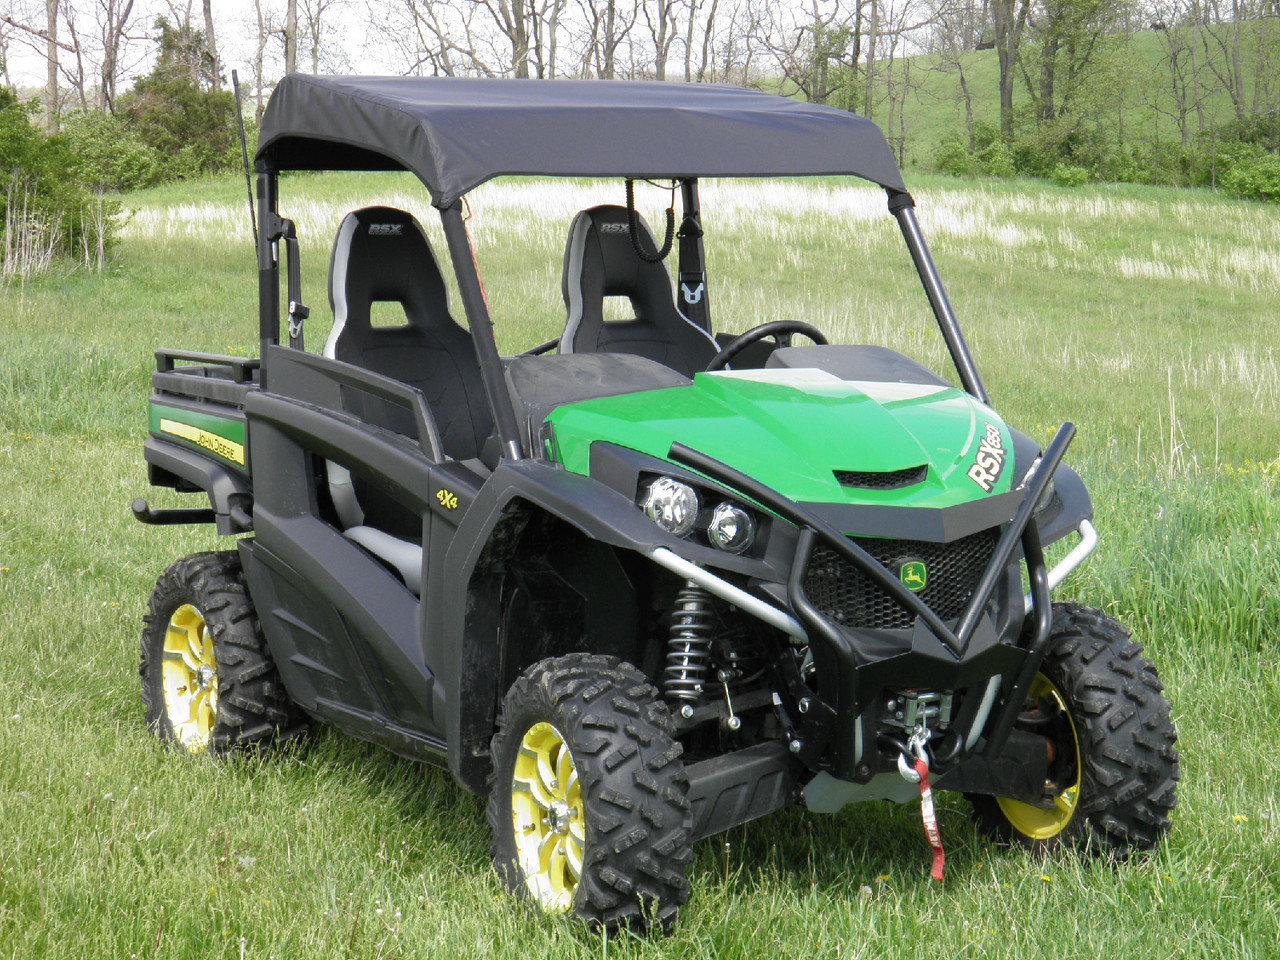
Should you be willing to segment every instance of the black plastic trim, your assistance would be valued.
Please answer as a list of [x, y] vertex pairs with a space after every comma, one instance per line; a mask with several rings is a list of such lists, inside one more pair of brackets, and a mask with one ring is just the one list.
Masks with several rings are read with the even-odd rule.
[[688, 799], [693, 817], [691, 842], [721, 833], [784, 808], [794, 802], [797, 787], [796, 778], [799, 766], [783, 741], [771, 741], [688, 765], [684, 769], [689, 778]]
[[235, 471], [214, 462], [206, 455], [172, 442], [151, 436], [143, 444], [144, 459], [149, 465], [150, 480], [153, 485], [176, 487], [173, 482], [162, 482], [169, 478], [184, 480], [194, 488], [205, 491], [215, 512], [217, 532], [223, 535], [230, 535], [243, 531], [234, 521], [232, 515], [233, 508], [252, 503], [253, 495], [251, 484], [247, 478]]

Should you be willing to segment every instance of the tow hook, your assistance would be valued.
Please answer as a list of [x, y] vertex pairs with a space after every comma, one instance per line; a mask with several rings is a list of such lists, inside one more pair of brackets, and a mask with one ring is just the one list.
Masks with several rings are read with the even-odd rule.
[[898, 772], [907, 782], [918, 783], [921, 779], [921, 774], [916, 767], [916, 760], [923, 764], [926, 772], [929, 768], [929, 760], [926, 746], [932, 735], [931, 730], [922, 724], [917, 724], [907, 742], [907, 752], [900, 752], [898, 759]]

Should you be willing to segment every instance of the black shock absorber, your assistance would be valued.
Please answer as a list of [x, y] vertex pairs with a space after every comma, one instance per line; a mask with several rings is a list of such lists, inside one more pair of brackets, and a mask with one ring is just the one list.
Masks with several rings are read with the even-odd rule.
[[665, 695], [671, 699], [698, 701], [704, 689], [709, 659], [714, 616], [710, 594], [691, 580], [687, 580], [683, 588], [677, 594], [674, 607], [663, 686]]

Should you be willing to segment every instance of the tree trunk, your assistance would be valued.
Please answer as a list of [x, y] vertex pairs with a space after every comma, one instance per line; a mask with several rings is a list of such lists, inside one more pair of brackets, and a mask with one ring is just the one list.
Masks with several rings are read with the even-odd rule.
[[[719, 0], [712, 0], [708, 13], [702, 41], [700, 61], [696, 76], [696, 82], [704, 82], [709, 61], [711, 44], [718, 7]], [[712, 70], [714, 77], [714, 64]]]
[[285, 71], [286, 75], [297, 72], [297, 0], [287, 0], [284, 43], [285, 47]]
[[257, 41], [254, 65], [255, 71], [256, 102], [255, 117], [256, 121], [260, 124], [265, 109], [264, 100], [264, 57], [267, 38], [262, 9], [262, 0], [254, 0], [257, 23]]
[[44, 128], [49, 133], [57, 133], [59, 128], [58, 81], [58, 62], [57, 26], [58, 0], [46, 0], [47, 30], [48, 37], [46, 50], [47, 66], [47, 84], [45, 93], [44, 116]]
[[1041, 68], [1039, 82], [1039, 118], [1043, 121], [1051, 121], [1056, 117], [1055, 96], [1055, 78], [1059, 40], [1057, 36], [1051, 36], [1046, 38], [1041, 48], [1040, 61]]
[[212, 17], [212, 0], [203, 0], [204, 30], [204, 48], [203, 57], [210, 80], [211, 88], [215, 91], [221, 90], [220, 64], [216, 40], [214, 21]]
[[1245, 118], [1244, 104], [1244, 89], [1241, 64], [1241, 13], [1239, 0], [1233, 0], [1232, 7], [1232, 16], [1231, 71], [1233, 91], [1232, 95], [1236, 118], [1239, 122]]
[[608, 0], [606, 8], [603, 43], [603, 62], [600, 72], [601, 79], [615, 79], [615, 53], [617, 42], [615, 35], [617, 17], [616, 12], [616, 0]]
[[995, 46], [998, 54], [1001, 133], [1004, 139], [1011, 140], [1013, 135], [1013, 98], [1014, 72], [1018, 59], [1020, 42], [1027, 18], [1029, 0], [992, 0], [991, 7]]
[[874, 66], [877, 36], [879, 25], [879, 0], [870, 0], [871, 11], [866, 36], [867, 56], [866, 60], [864, 113], [868, 119], [872, 119], [873, 111], [874, 90], [873, 86], [875, 73]]
[[514, 75], [518, 78], [529, 78], [529, 41], [524, 0], [513, 0], [511, 7], [511, 33]]
[[959, 54], [957, 54], [957, 65], [959, 76], [959, 83], [965, 107], [965, 119], [968, 138], [968, 148], [970, 153], [976, 152], [976, 141], [972, 103], [972, 98], [967, 84]]

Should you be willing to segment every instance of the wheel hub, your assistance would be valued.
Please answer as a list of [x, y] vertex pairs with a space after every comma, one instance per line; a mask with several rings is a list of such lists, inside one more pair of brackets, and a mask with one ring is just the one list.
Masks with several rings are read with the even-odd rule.
[[564, 836], [569, 834], [570, 822], [574, 812], [566, 803], [558, 800], [551, 803], [546, 820], [550, 832]]

